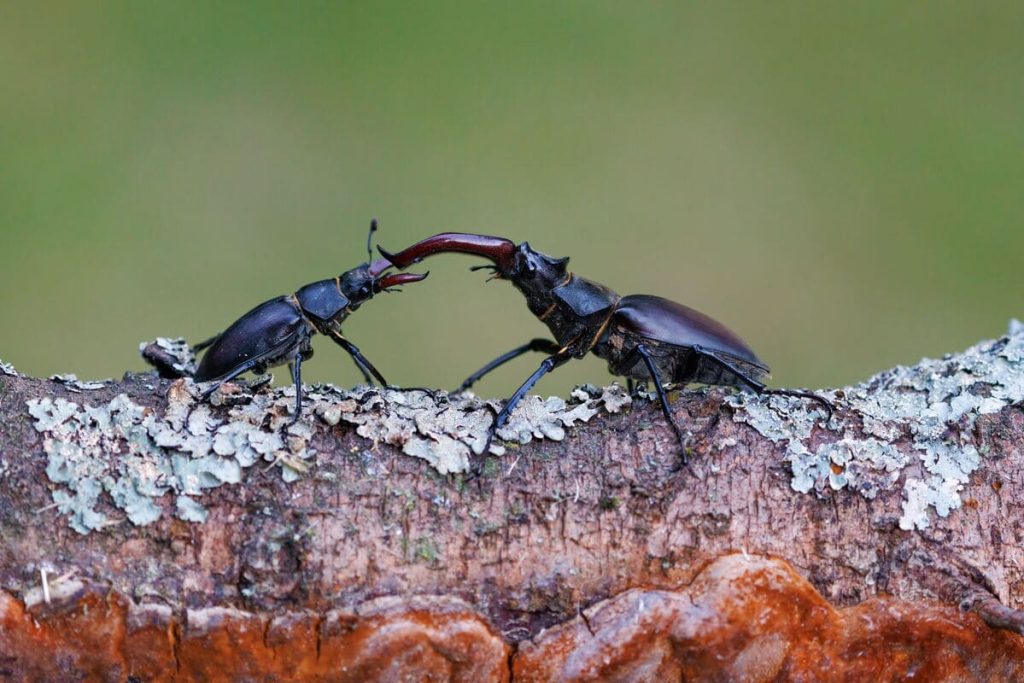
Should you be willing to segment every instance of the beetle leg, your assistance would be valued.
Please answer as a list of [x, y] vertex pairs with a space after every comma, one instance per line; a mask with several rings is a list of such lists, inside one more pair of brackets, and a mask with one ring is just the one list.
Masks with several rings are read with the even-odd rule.
[[248, 386], [249, 390], [254, 392], [269, 384], [273, 379], [273, 375], [268, 373], [262, 373], [250, 382]]
[[363, 363], [361, 359], [362, 355], [360, 353], [359, 357], [352, 355], [350, 356], [357, 368], [363, 376], [365, 384], [369, 386], [375, 386], [375, 383], [367, 367]]
[[201, 391], [200, 398], [205, 399], [217, 390], [221, 385], [262, 364], [263, 360], [261, 357], [247, 361], [222, 378], [214, 381], [212, 385]]
[[682, 464], [687, 464], [686, 452], [687, 448], [687, 443], [678, 424], [672, 414], [659, 370], [653, 360], [647, 347], [643, 344], [638, 344], [633, 351], [640, 356], [645, 364], [651, 376], [660, 401], [661, 407], [664, 415], [676, 435], [682, 451]]
[[649, 397], [649, 391], [648, 382], [645, 380], [636, 380], [627, 376], [626, 381], [627, 390], [632, 399], [639, 399], [641, 390]]
[[529, 342], [513, 349], [494, 359], [472, 374], [452, 393], [459, 393], [467, 391], [470, 387], [488, 373], [507, 362], [519, 356], [532, 351], [553, 354], [558, 354], [559, 346], [552, 340], [541, 338], [535, 338]]
[[222, 335], [218, 334], [194, 345], [191, 348], [191, 350], [194, 354], [207, 348], [217, 341]]
[[[388, 386], [387, 382], [378, 370], [365, 358], [357, 347], [349, 341], [339, 332], [333, 330], [328, 332], [329, 337], [337, 344], [346, 350], [363, 373], [365, 378], [367, 370], [379, 381], [382, 386]], [[369, 377], [366, 378], [369, 383]]]
[[296, 403], [294, 416], [292, 422], [295, 423], [301, 418], [302, 400], [301, 365], [303, 359], [302, 354], [299, 353], [295, 355], [293, 362], [289, 363], [289, 367], [295, 387], [296, 395]]
[[353, 361], [356, 366], [362, 375], [366, 384], [370, 386], [374, 386], [374, 380], [369, 371], [367, 367], [357, 358], [353, 356]]
[[506, 424], [510, 415], [516, 406], [539, 379], [552, 370], [560, 366], [572, 358], [567, 348], [562, 348], [544, 360], [539, 367], [520, 387], [506, 403], [497, 416], [492, 426], [492, 433]]
[[836, 407], [829, 400], [813, 392], [784, 389], [766, 388], [761, 393], [773, 395], [783, 395], [809, 399], [820, 403], [827, 412], [828, 415], [827, 420], [831, 420]]
[[823, 397], [815, 393], [797, 390], [767, 388], [766, 385], [750, 377], [733, 364], [710, 351], [699, 346], [693, 346], [693, 352], [712, 360], [731, 372], [739, 379], [746, 384], [758, 394], [783, 395], [809, 399], [820, 403], [826, 410], [830, 421], [834, 411], [834, 405]]
[[741, 381], [752, 389], [756, 394], [771, 393], [775, 393], [775, 390], [769, 390], [765, 384], [754, 379], [740, 369], [734, 364], [714, 353], [700, 346], [695, 346], [692, 347], [694, 353], [713, 361], [733, 374]]
[[351, 355], [350, 356], [363, 377], [366, 385], [371, 386], [375, 386], [374, 380], [367, 367], [363, 362], [364, 357], [360, 353], [359, 356]]

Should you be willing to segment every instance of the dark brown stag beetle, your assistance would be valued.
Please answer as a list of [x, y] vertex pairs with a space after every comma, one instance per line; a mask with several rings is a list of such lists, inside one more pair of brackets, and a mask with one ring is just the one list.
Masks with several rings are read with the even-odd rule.
[[311, 337], [317, 332], [326, 335], [348, 352], [368, 383], [372, 384], [371, 373], [383, 386], [388, 384], [382, 375], [342, 333], [341, 324], [350, 314], [375, 295], [396, 286], [421, 281], [428, 274], [400, 273], [384, 274], [392, 265], [387, 259], [372, 260], [370, 242], [378, 224], [373, 220], [366, 246], [371, 260], [334, 278], [308, 284], [293, 294], [272, 299], [252, 309], [220, 334], [192, 348], [197, 351], [208, 347], [194, 376], [196, 382], [212, 382], [201, 394], [205, 399], [224, 383], [248, 371], [263, 375], [267, 368], [288, 362], [296, 391], [295, 420], [299, 420], [302, 404], [301, 363], [313, 355]]
[[767, 388], [762, 380], [770, 371], [743, 340], [720, 323], [695, 310], [664, 298], [647, 295], [631, 295], [623, 297], [601, 284], [577, 276], [567, 270], [568, 258], [555, 258], [533, 250], [526, 241], [518, 246], [505, 238], [462, 233], [442, 233], [426, 239], [395, 254], [379, 250], [395, 267], [404, 268], [426, 257], [443, 252], [461, 252], [488, 258], [495, 264], [474, 267], [492, 270], [494, 278], [508, 280], [525, 295], [530, 310], [548, 326], [557, 341], [537, 338], [502, 355], [475, 372], [459, 388], [465, 390], [490, 371], [508, 361], [532, 350], [549, 354], [536, 371], [517, 390], [498, 414], [491, 431], [504, 426], [518, 402], [542, 376], [573, 358], [581, 358], [591, 352], [608, 361], [610, 373], [627, 377], [627, 382], [653, 380], [665, 416], [686, 453], [685, 440], [670, 411], [664, 384], [699, 384], [747, 387], [760, 394], [778, 394], [808, 398], [820, 402], [831, 416], [834, 407], [828, 400], [811, 392]]

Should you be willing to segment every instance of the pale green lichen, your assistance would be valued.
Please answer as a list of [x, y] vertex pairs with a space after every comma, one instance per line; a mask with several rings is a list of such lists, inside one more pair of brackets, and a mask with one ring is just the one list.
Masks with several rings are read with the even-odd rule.
[[[995, 413], [1007, 406], [1024, 400], [1024, 326], [1014, 320], [1006, 337], [976, 345], [965, 352], [938, 360], [926, 359], [912, 367], [896, 367], [844, 391], [843, 399], [830, 398], [859, 415], [859, 424], [834, 422], [826, 425], [820, 407], [805, 400], [778, 396], [759, 398], [751, 394], [738, 394], [727, 399], [737, 409], [734, 420], [747, 423], [775, 443], [785, 443], [792, 472], [791, 487], [797, 491], [849, 488], [868, 498], [904, 479], [904, 503], [899, 525], [904, 530], [928, 528], [930, 508], [943, 518], [962, 505], [960, 493], [980, 464], [982, 456], [972, 442], [977, 417]], [[910, 442], [911, 454], [892, 444], [902, 438]], [[810, 439], [816, 427], [821, 431], [820, 438]]]
[[[500, 407], [497, 403], [483, 401], [470, 395], [450, 395], [442, 391], [375, 389], [366, 387], [347, 392], [341, 401], [316, 401], [314, 412], [330, 425], [345, 421], [357, 425], [357, 433], [366, 438], [400, 447], [407, 454], [424, 459], [442, 474], [468, 471], [471, 456], [481, 456], [488, 447], [488, 432]], [[557, 398], [526, 397], [513, 413], [507, 424], [496, 432], [496, 438], [525, 444], [533, 439], [561, 440], [565, 438], [565, 428], [590, 419], [600, 411], [617, 412], [630, 402], [628, 394], [617, 384], [598, 392], [596, 397], [577, 391], [570, 402]], [[505, 449], [495, 440], [488, 448], [492, 454], [501, 455]]]
[[[565, 438], [565, 428], [572, 427], [581, 422], [585, 423], [600, 412], [617, 413], [632, 403], [632, 399], [622, 386], [614, 384], [603, 388], [586, 385], [574, 389], [568, 402], [558, 397], [542, 398], [538, 396], [529, 396], [523, 399], [523, 408], [517, 407], [505, 427], [497, 431], [497, 437], [523, 444], [535, 438], [544, 438], [552, 440], [561, 440]], [[497, 404], [492, 404], [496, 410]]]
[[[59, 510], [68, 516], [72, 527], [84, 534], [113, 522], [97, 509], [103, 490], [109, 494], [112, 505], [124, 512], [128, 521], [141, 526], [159, 520], [163, 511], [156, 500], [168, 492], [180, 497], [201, 495], [204, 490], [241, 481], [243, 468], [253, 466], [260, 458], [273, 463], [281, 456], [293, 457], [276, 434], [262, 431], [263, 413], [253, 413], [248, 405], [231, 409], [232, 420], [225, 424], [211, 416], [207, 405], [199, 404], [183, 384], [175, 384], [168, 395], [168, 409], [163, 417], [120, 394], [105, 405], [83, 406], [62, 398], [29, 400], [28, 411], [35, 419], [35, 428], [44, 434], [43, 449], [48, 458], [46, 472], [51, 481], [62, 486], [54, 491], [53, 498]], [[195, 521], [203, 517], [199, 503], [190, 498], [177, 504], [179, 516]], [[230, 447], [222, 443], [229, 437], [234, 437]]]
[[180, 495], [176, 500], [176, 509], [178, 518], [187, 521], [199, 523], [205, 522], [208, 517], [209, 513], [204, 507], [193, 499], [186, 495]]
[[[500, 405], [468, 395], [450, 395], [441, 391], [382, 389], [363, 386], [347, 392], [325, 384], [304, 388], [304, 419], [293, 423], [295, 387], [263, 388], [255, 392], [236, 384], [214, 394], [209, 403], [198, 399], [199, 389], [189, 378], [171, 384], [163, 414], [138, 405], [122, 393], [104, 405], [82, 405], [62, 398], [30, 400], [27, 407], [44, 439], [48, 477], [58, 486], [52, 499], [76, 530], [83, 534], [117, 522], [102, 511], [105, 506], [121, 510], [128, 521], [142, 526], [159, 520], [165, 512], [158, 499], [167, 494], [175, 496], [175, 512], [180, 519], [201, 523], [207, 514], [200, 501], [204, 490], [242, 482], [244, 470], [262, 462], [277, 467], [286, 483], [303, 478], [317, 452], [309, 445], [315, 434], [315, 417], [330, 427], [344, 422], [354, 425], [360, 437], [397, 446], [405, 453], [425, 460], [441, 474], [469, 471], [471, 458], [488, 450], [488, 433]], [[590, 419], [600, 411], [619, 412], [632, 401], [622, 387], [615, 385], [602, 389], [588, 386], [576, 389], [569, 400], [527, 396], [497, 437], [523, 444], [535, 438], [564, 439], [567, 428]], [[173, 352], [180, 367], [193, 369], [196, 362], [184, 340], [157, 340], [163, 349]], [[226, 418], [216, 415], [209, 404], [228, 405]], [[490, 453], [501, 454], [504, 450], [497, 439], [489, 445]], [[61, 380], [71, 388], [69, 375]], [[367, 462], [368, 471], [377, 465]]]
[[[138, 430], [144, 410], [120, 395], [104, 407], [83, 408], [62, 398], [28, 401], [29, 412], [36, 419], [36, 428], [45, 435], [43, 447], [48, 457], [46, 472], [51, 481], [64, 486], [53, 491], [53, 500], [61, 512], [69, 516], [72, 527], [83, 534], [105, 526], [112, 521], [96, 509], [101, 493], [106, 489], [116, 506], [125, 512], [129, 520], [137, 524], [147, 524], [159, 518], [161, 512], [152, 499], [167, 491], [166, 476], [169, 470], [161, 453], [155, 453], [146, 435]], [[102, 457], [104, 453], [120, 453], [121, 457], [113, 461]]]

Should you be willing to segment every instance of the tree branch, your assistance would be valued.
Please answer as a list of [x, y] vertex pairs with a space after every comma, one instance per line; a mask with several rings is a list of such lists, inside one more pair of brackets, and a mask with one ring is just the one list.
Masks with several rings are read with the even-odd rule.
[[[497, 404], [442, 392], [308, 387], [307, 414], [291, 426], [292, 389], [228, 387], [205, 404], [191, 382], [130, 373], [120, 383], [27, 379], [0, 365], [0, 675], [21, 681], [76, 672], [103, 677], [194, 678], [215, 672], [360, 681], [398, 671], [438, 671], [454, 680], [698, 676], [755, 679], [899, 674], [900, 668], [1009, 677], [1024, 675], [1024, 638], [986, 625], [1022, 632], [1021, 507], [1024, 490], [1024, 330], [1011, 335], [935, 361], [890, 370], [830, 395], [839, 408], [830, 422], [813, 402], [711, 389], [675, 393], [672, 410], [690, 438], [691, 469], [681, 469], [676, 439], [653, 401], [632, 401], [619, 387], [578, 389], [571, 400], [528, 398], [496, 440], [495, 453], [480, 456]], [[900, 648], [907, 658], [877, 656], [871, 665], [852, 655], [859, 648]], [[475, 457], [486, 458], [481, 478], [464, 474]]]

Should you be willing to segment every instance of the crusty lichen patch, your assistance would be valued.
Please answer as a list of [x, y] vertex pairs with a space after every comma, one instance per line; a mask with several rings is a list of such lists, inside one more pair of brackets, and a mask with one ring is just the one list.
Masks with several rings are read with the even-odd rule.
[[0, 374], [16, 377], [20, 376], [14, 367], [14, 366], [1, 360], [0, 361]]
[[[319, 385], [305, 391], [306, 404], [315, 415], [332, 427], [342, 421], [357, 425], [357, 433], [366, 438], [399, 447], [405, 453], [425, 460], [442, 474], [468, 471], [471, 456], [488, 451], [499, 456], [505, 450], [497, 441], [504, 440], [523, 444], [535, 439], [563, 440], [566, 428], [589, 420], [601, 410], [616, 414], [631, 403], [631, 397], [618, 384], [602, 389], [588, 385], [574, 389], [568, 402], [558, 397], [544, 399], [530, 395], [523, 400], [506, 425], [496, 433], [497, 439], [488, 444], [488, 431], [500, 407], [498, 403], [482, 401], [471, 395], [450, 395], [444, 391], [359, 388], [347, 392], [328, 385]], [[154, 363], [152, 349], [161, 350], [159, 361], [186, 375], [194, 373], [196, 363], [191, 348], [183, 338], [159, 338], [153, 341], [141, 343], [139, 348], [147, 362]], [[293, 388], [282, 388], [264, 394], [264, 407], [285, 410], [294, 400]], [[222, 442], [233, 437], [228, 433], [221, 433]], [[222, 432], [231, 432], [227, 426]]]
[[[357, 433], [366, 438], [398, 447], [405, 453], [425, 460], [441, 474], [469, 471], [471, 456], [483, 454], [487, 448], [488, 432], [500, 407], [497, 403], [466, 395], [451, 395], [443, 391], [382, 389], [360, 387], [346, 393], [330, 387], [318, 387], [309, 393], [315, 414], [331, 426], [343, 421], [357, 425]], [[527, 396], [513, 413], [508, 423], [495, 434], [501, 440], [523, 443], [536, 439], [563, 440], [566, 435], [566, 428], [588, 421], [600, 411], [618, 412], [632, 400], [621, 386], [614, 385], [601, 389], [587, 387], [577, 388], [568, 401], [555, 397], [544, 399], [538, 396]], [[488, 448], [491, 453], [502, 454], [505, 449], [495, 441]], [[292, 389], [279, 390], [289, 395]]]
[[[913, 367], [895, 367], [830, 397], [838, 404], [839, 414], [826, 426], [821, 407], [803, 400], [780, 396], [760, 398], [750, 394], [736, 394], [727, 400], [738, 409], [733, 420], [746, 423], [776, 443], [785, 443], [792, 472], [791, 487], [798, 491], [850, 488], [869, 498], [903, 478], [904, 499], [900, 527], [906, 530], [928, 528], [930, 508], [943, 518], [962, 505], [960, 494], [982, 457], [972, 439], [977, 418], [1024, 400], [1024, 327], [1014, 321], [1007, 336], [977, 345], [960, 354], [947, 356], [940, 360], [925, 359]], [[857, 421], [840, 419], [847, 409], [859, 415]], [[826, 432], [811, 440], [815, 427]], [[897, 448], [903, 442], [910, 447]]]
[[82, 405], [62, 398], [30, 400], [27, 407], [44, 439], [48, 478], [62, 487], [53, 490], [53, 502], [76, 530], [83, 534], [122, 521], [99, 510], [100, 495], [107, 492], [114, 507], [123, 510], [126, 520], [142, 526], [158, 520], [164, 512], [157, 499], [169, 493], [178, 497], [175, 505], [179, 518], [197, 522], [205, 518], [205, 512], [196, 498], [206, 489], [242, 481], [242, 470], [262, 459], [272, 462], [293, 462], [313, 456], [307, 445], [309, 429], [298, 444], [287, 438], [294, 433], [303, 433], [303, 425], [288, 425], [286, 416], [277, 416], [266, 429], [262, 426], [265, 415], [250, 405], [232, 407], [228, 421], [213, 417], [209, 405], [198, 404], [183, 381], [171, 386], [166, 412], [162, 415], [135, 403], [123, 393], [103, 405]]
[[[319, 423], [332, 427], [344, 422], [355, 426], [359, 436], [398, 447], [405, 453], [425, 460], [441, 474], [469, 471], [471, 455], [504, 451], [496, 441], [488, 446], [488, 432], [499, 406], [468, 395], [451, 396], [444, 391], [381, 389], [365, 386], [346, 391], [327, 385], [304, 387], [304, 418], [293, 423], [294, 387], [264, 388], [255, 392], [230, 383], [213, 395], [212, 403], [198, 399], [199, 387], [189, 378], [171, 384], [163, 414], [135, 403], [124, 393], [98, 406], [50, 397], [28, 401], [28, 409], [44, 439], [48, 478], [60, 486], [53, 491], [53, 504], [68, 517], [72, 528], [83, 534], [126, 520], [139, 526], [158, 521], [166, 510], [158, 499], [165, 495], [174, 496], [173, 513], [185, 521], [203, 522], [208, 514], [201, 501], [205, 490], [242, 481], [244, 471], [262, 462], [278, 466], [285, 481], [297, 481], [309, 468], [316, 453], [310, 445]], [[528, 396], [497, 435], [500, 439], [522, 443], [538, 438], [565, 439], [566, 429], [603, 411], [619, 412], [631, 399], [619, 385], [603, 388], [579, 387], [569, 400]], [[179, 356], [183, 368], [195, 367], [186, 344], [167, 346]], [[61, 382], [78, 391], [98, 388], [64, 376]], [[123, 518], [106, 512], [111, 504], [124, 513]]]
[[55, 381], [64, 385], [71, 391], [78, 393], [84, 391], [92, 391], [102, 389], [108, 384], [114, 381], [110, 379], [91, 381], [80, 381], [75, 374], [56, 374], [49, 377], [50, 380]]

